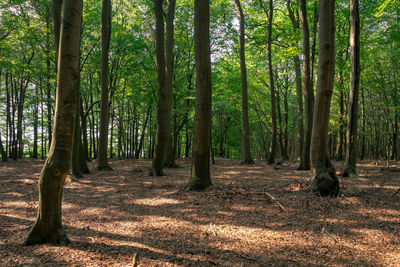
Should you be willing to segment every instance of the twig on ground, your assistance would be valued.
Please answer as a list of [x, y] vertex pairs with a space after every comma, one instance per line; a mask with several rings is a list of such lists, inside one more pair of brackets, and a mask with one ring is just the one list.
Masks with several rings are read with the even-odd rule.
[[400, 192], [400, 187], [392, 196], [391, 194], [391, 199], [393, 197]]
[[277, 200], [276, 199], [276, 198], [269, 193], [264, 191], [264, 194], [271, 200], [278, 205], [281, 210], [287, 213], [288, 213], [287, 209]]

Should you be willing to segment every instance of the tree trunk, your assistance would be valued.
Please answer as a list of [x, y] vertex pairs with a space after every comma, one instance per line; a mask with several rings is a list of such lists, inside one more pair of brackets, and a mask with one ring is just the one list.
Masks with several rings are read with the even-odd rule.
[[52, 143], [47, 160], [46, 160], [39, 179], [39, 205], [37, 217], [34, 225], [23, 244], [30, 245], [47, 242], [66, 245], [70, 242], [63, 228], [61, 220], [61, 213], [62, 195], [64, 183], [67, 174], [70, 169], [72, 152], [73, 138], [75, 120], [76, 100], [77, 89], [76, 85], [78, 77], [79, 67], [79, 51], [82, 8], [82, 0], [65, 0], [63, 6], [63, 13], [59, 63], [57, 82], [57, 99], [53, 137]]
[[210, 174], [210, 164], [209, 160], [210, 154], [210, 138], [212, 97], [211, 86], [211, 70], [210, 47], [209, 24], [210, 26], [210, 5], [209, 0], [195, 0], [194, 7], [194, 38], [195, 58], [196, 80], [196, 97], [194, 121], [194, 134], [191, 170], [191, 175], [187, 189], [192, 190], [203, 190], [212, 185]]
[[239, 0], [234, 0], [237, 12], [237, 15], [240, 23], [239, 30], [239, 50], [240, 58], [241, 80], [241, 85], [242, 107], [242, 138], [241, 142], [242, 146], [242, 164], [254, 164], [254, 161], [252, 160], [250, 148], [250, 133], [248, 115], [248, 104], [247, 75], [247, 71], [245, 59], [245, 21], [242, 8]]
[[276, 103], [275, 90], [272, 60], [272, 33], [273, 11], [273, 0], [269, 0], [269, 10], [266, 9], [260, 0], [260, 2], [266, 14], [268, 19], [267, 28], [268, 35], [267, 40], [267, 55], [268, 65], [269, 83], [271, 99], [271, 110], [272, 130], [272, 134], [269, 153], [268, 154], [267, 163], [272, 165], [275, 161], [277, 141], [277, 128], [276, 107]]
[[[176, 0], [169, 0], [168, 9], [166, 19], [166, 46], [165, 50], [166, 60], [166, 103], [168, 110], [170, 117], [171, 115], [172, 91], [173, 76], [174, 58], [173, 47], [174, 49], [174, 20], [175, 6]], [[177, 164], [175, 162], [175, 155], [173, 143], [171, 133], [170, 124], [167, 137], [167, 142], [166, 149], [164, 157], [164, 166], [169, 167], [177, 167]]]
[[[34, 131], [33, 150], [32, 157], [35, 159], [39, 158], [38, 157], [38, 126], [39, 102], [39, 97], [38, 88], [36, 85], [35, 90], [35, 95], [34, 114], [33, 113], [34, 117], [33, 125]], [[40, 78], [39, 83], [39, 87], [41, 88], [42, 86], [42, 82]]]
[[365, 108], [365, 104], [364, 93], [364, 89], [362, 86], [361, 90], [362, 106], [362, 136], [361, 147], [361, 151], [360, 160], [363, 160], [365, 157], [367, 151], [366, 150], [366, 127]]
[[312, 86], [311, 81], [311, 65], [310, 58], [309, 29], [307, 17], [306, 0], [300, 0], [300, 16], [302, 28], [303, 35], [303, 85], [304, 91], [305, 113], [305, 133], [304, 138], [303, 153], [300, 164], [298, 168], [300, 170], [310, 170], [310, 156], [311, 138], [313, 126], [313, 103], [314, 95]]
[[[342, 74], [340, 72], [339, 77], [339, 88], [340, 92], [339, 101], [339, 113], [340, 117], [339, 122], [339, 141], [338, 148], [336, 156], [336, 160], [338, 161], [342, 161], [343, 159], [343, 148], [345, 144], [344, 143], [344, 129], [345, 125], [344, 120], [345, 115], [344, 106], [344, 100], [343, 87], [341, 86], [343, 82]], [[339, 71], [342, 72], [342, 70]]]
[[145, 118], [144, 124], [142, 130], [140, 139], [139, 144], [135, 152], [135, 157], [137, 160], [140, 156], [141, 151], [143, 146], [145, 134], [146, 128], [149, 118], [151, 110], [151, 103], [149, 103], [149, 106], [146, 113]]
[[[165, 52], [164, 45], [164, 23], [163, 0], [154, 0], [154, 8], [156, 24], [156, 28], [155, 32], [156, 38], [157, 72], [158, 78], [158, 88], [157, 111], [157, 134], [155, 148], [150, 175], [159, 176], [165, 175], [163, 170], [165, 155], [167, 148], [168, 142], [171, 137], [170, 128], [171, 120], [170, 112], [171, 110], [172, 76], [168, 76], [170, 80], [171, 84], [167, 85]], [[173, 55], [169, 54], [170, 58], [168, 63], [173, 63]], [[170, 69], [169, 74], [172, 74], [172, 69]]]
[[328, 154], [328, 134], [330, 106], [334, 80], [335, 68], [335, 27], [334, 14], [335, 0], [320, 0], [320, 7], [319, 16], [320, 20], [319, 41], [319, 58], [318, 67], [317, 90], [313, 121], [313, 125], [311, 143], [311, 170], [312, 174], [310, 183], [313, 191], [322, 196], [337, 196], [339, 193], [339, 182], [333, 166], [330, 161]]
[[356, 164], [357, 132], [358, 110], [359, 89], [360, 75], [360, 33], [359, 10], [359, 5], [358, 0], [350, 0], [350, 43], [351, 65], [351, 69], [350, 78], [351, 82], [350, 87], [348, 107], [348, 122], [346, 136], [347, 145], [344, 169], [342, 170], [341, 175], [346, 177], [350, 175], [356, 175]]
[[[298, 137], [297, 135], [299, 148], [298, 151], [298, 161], [302, 162], [303, 151], [304, 139], [304, 132], [303, 103], [302, 80], [301, 81], [300, 59], [298, 55], [293, 57], [295, 72], [296, 91], [297, 101], [297, 121]], [[291, 19], [294, 34], [297, 38], [299, 27], [299, 19], [295, 17], [295, 13], [291, 7], [290, 0], [287, 0], [287, 7], [290, 19]]]
[[109, 86], [108, 82], [109, 66], [109, 51], [111, 32], [111, 0], [103, 0], [102, 13], [102, 42], [101, 65], [101, 96], [100, 119], [100, 136], [98, 146], [98, 164], [97, 169], [100, 170], [113, 170], [108, 163], [107, 156], [107, 146], [109, 119]]

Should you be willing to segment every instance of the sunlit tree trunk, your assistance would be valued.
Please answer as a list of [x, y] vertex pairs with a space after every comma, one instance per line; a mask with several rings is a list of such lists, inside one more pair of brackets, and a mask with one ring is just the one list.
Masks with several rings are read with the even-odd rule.
[[68, 244], [69, 242], [61, 222], [61, 209], [63, 188], [66, 176], [70, 169], [71, 162], [76, 104], [77, 89], [76, 85], [78, 77], [79, 67], [79, 58], [82, 4], [82, 0], [65, 0], [63, 4], [63, 11], [59, 61], [58, 63], [57, 94], [54, 123], [53, 138], [48, 156], [41, 173], [39, 180], [39, 205], [37, 217], [33, 227], [23, 243], [25, 245], [29, 245], [49, 242], [64, 245]]
[[107, 143], [108, 137], [109, 115], [109, 85], [108, 81], [109, 67], [109, 51], [111, 32], [111, 0], [103, 0], [102, 15], [102, 42], [101, 65], [101, 91], [100, 114], [100, 135], [98, 145], [98, 164], [97, 169], [102, 170], [112, 170], [108, 163], [107, 156]]
[[358, 110], [359, 89], [360, 77], [360, 33], [359, 10], [359, 4], [358, 0], [350, 0], [350, 50], [351, 58], [350, 89], [348, 107], [348, 120], [346, 136], [347, 144], [346, 151], [345, 164], [341, 174], [342, 176], [346, 177], [350, 175], [356, 175], [356, 164], [357, 132]]
[[250, 144], [250, 133], [248, 115], [248, 104], [247, 75], [247, 71], [245, 59], [245, 21], [242, 8], [239, 0], [234, 0], [240, 24], [239, 27], [239, 50], [240, 58], [241, 80], [241, 85], [242, 107], [242, 152], [242, 163], [247, 164], [253, 164], [254, 162], [251, 157]]
[[339, 183], [333, 166], [328, 155], [328, 134], [329, 122], [330, 106], [334, 80], [335, 68], [335, 27], [334, 14], [335, 0], [320, 0], [319, 21], [320, 21], [319, 32], [319, 52], [318, 73], [316, 98], [313, 121], [313, 125], [311, 143], [311, 179], [310, 183], [313, 191], [322, 196], [337, 196], [339, 193]]
[[211, 102], [211, 70], [210, 47], [209, 27], [210, 23], [210, 5], [209, 0], [195, 0], [194, 5], [194, 34], [195, 56], [196, 82], [196, 97], [194, 121], [194, 133], [191, 170], [191, 175], [187, 189], [192, 190], [203, 190], [212, 185], [210, 174], [210, 159], [209, 161], [210, 152]]
[[300, 18], [302, 27], [303, 37], [303, 81], [305, 109], [305, 131], [303, 145], [303, 154], [301, 158], [300, 166], [297, 168], [300, 170], [310, 170], [310, 146], [313, 123], [313, 100], [314, 96], [313, 89], [311, 83], [311, 70], [309, 34], [309, 28], [308, 24], [307, 15], [306, 0], [300, 0]]

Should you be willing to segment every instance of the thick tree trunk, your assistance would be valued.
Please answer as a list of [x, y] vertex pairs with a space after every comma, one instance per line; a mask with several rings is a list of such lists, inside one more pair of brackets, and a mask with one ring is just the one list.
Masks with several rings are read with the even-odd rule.
[[312, 174], [310, 183], [313, 191], [322, 196], [337, 196], [339, 193], [339, 182], [333, 166], [330, 161], [328, 154], [328, 134], [329, 122], [330, 106], [334, 80], [335, 68], [335, 29], [334, 14], [335, 0], [320, 0], [320, 7], [319, 16], [320, 20], [319, 41], [319, 58], [318, 67], [317, 90], [313, 121], [313, 125], [311, 143], [311, 170]]
[[358, 110], [359, 89], [360, 75], [360, 33], [359, 10], [359, 5], [358, 0], [350, 0], [350, 43], [351, 65], [350, 81], [351, 80], [349, 97], [348, 108], [348, 120], [346, 136], [347, 145], [344, 169], [342, 170], [341, 175], [345, 177], [352, 175], [356, 175], [356, 164], [357, 132]]
[[187, 189], [192, 190], [203, 190], [212, 185], [210, 174], [210, 160], [209, 162], [210, 152], [211, 104], [212, 99], [211, 84], [211, 70], [210, 47], [210, 37], [209, 33], [210, 17], [210, 5], [209, 0], [195, 0], [194, 9], [194, 35], [195, 57], [196, 81], [196, 97], [194, 121], [194, 134], [191, 169], [191, 175]]
[[303, 39], [303, 85], [304, 91], [305, 113], [305, 130], [303, 150], [303, 154], [301, 158], [300, 166], [297, 168], [300, 170], [310, 170], [310, 156], [311, 138], [313, 126], [313, 109], [314, 95], [312, 86], [311, 81], [311, 69], [309, 35], [309, 29], [307, 17], [306, 0], [300, 0], [300, 18], [302, 27]]
[[28, 236], [22, 244], [29, 245], [48, 242], [64, 245], [68, 244], [69, 240], [66, 235], [61, 222], [61, 213], [62, 195], [64, 183], [67, 174], [70, 169], [75, 119], [77, 84], [79, 68], [79, 52], [82, 6], [82, 0], [65, 0], [63, 6], [62, 33], [62, 38], [60, 46], [60, 53], [58, 67], [56, 108], [53, 139], [49, 154], [41, 173], [39, 180], [39, 203], [38, 214], [35, 223]]
[[111, 32], [111, 0], [103, 0], [102, 13], [102, 43], [101, 66], [101, 96], [100, 119], [100, 136], [98, 146], [98, 164], [97, 169], [100, 170], [113, 170], [108, 163], [107, 156], [108, 135], [109, 117], [109, 85], [108, 81], [109, 67], [109, 51]]
[[240, 23], [239, 28], [239, 52], [240, 58], [241, 80], [241, 85], [242, 107], [242, 138], [241, 142], [242, 148], [242, 164], [254, 164], [254, 161], [252, 160], [250, 148], [250, 133], [248, 115], [248, 101], [247, 78], [247, 71], [245, 59], [245, 21], [242, 8], [239, 0], [234, 0], [236, 6], [237, 14]]

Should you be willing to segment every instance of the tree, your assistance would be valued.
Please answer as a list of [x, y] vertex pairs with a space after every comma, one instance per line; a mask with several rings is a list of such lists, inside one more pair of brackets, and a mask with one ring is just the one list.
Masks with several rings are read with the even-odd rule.
[[[166, 90], [167, 94], [166, 101], [167, 108], [169, 109], [169, 115], [171, 116], [172, 89], [173, 86], [174, 66], [174, 20], [176, 0], [168, 0], [168, 9], [166, 17], [166, 45], [165, 49], [166, 65]], [[170, 126], [167, 137], [167, 144], [164, 161], [164, 166], [169, 167], [177, 167], [177, 164], [175, 162], [175, 153], [176, 149], [175, 145], [175, 141], [177, 137], [175, 132], [173, 133], [174, 143], [172, 139]], [[175, 106], [177, 104], [174, 102]], [[176, 115], [175, 118], [176, 121]]]
[[242, 162], [245, 164], [253, 164], [254, 162], [251, 157], [250, 146], [250, 134], [248, 114], [248, 96], [247, 89], [247, 70], [245, 60], [245, 21], [242, 8], [239, 0], [234, 0], [237, 11], [237, 15], [239, 19], [240, 24], [239, 29], [239, 49], [240, 59], [241, 81], [242, 107]]
[[151, 175], [158, 176], [164, 175], [163, 169], [165, 161], [167, 146], [171, 144], [171, 112], [172, 90], [173, 66], [173, 18], [173, 14], [175, 6], [175, 1], [170, 1], [169, 5], [167, 26], [167, 46], [165, 51], [164, 40], [164, 23], [163, 0], [154, 0], [154, 8], [156, 23], [156, 48], [157, 64], [158, 86], [157, 113], [157, 136], [154, 155], [152, 163]]
[[108, 82], [109, 68], [109, 51], [111, 31], [111, 0], [103, 0], [102, 17], [102, 39], [101, 68], [101, 86], [100, 129], [100, 133], [98, 149], [98, 164], [97, 168], [100, 170], [112, 170], [108, 163], [107, 156], [107, 143], [108, 137], [109, 115], [109, 86]]
[[303, 36], [303, 85], [304, 91], [305, 113], [305, 131], [303, 147], [303, 153], [301, 159], [300, 166], [297, 168], [300, 170], [310, 170], [310, 156], [311, 140], [313, 125], [313, 109], [314, 95], [312, 86], [311, 81], [311, 63], [310, 59], [309, 28], [308, 24], [307, 15], [306, 0], [300, 0], [300, 16], [302, 28]]
[[267, 9], [262, 2], [262, 0], [259, 1], [268, 19], [267, 24], [267, 30], [268, 34], [267, 41], [267, 57], [268, 65], [269, 85], [271, 97], [271, 109], [272, 131], [272, 135], [269, 154], [268, 153], [267, 163], [272, 165], [275, 161], [275, 158], [277, 142], [277, 136], [276, 101], [275, 93], [274, 76], [274, 72], [272, 62], [272, 34], [273, 12], [273, 0], [269, 0], [269, 8]]
[[357, 136], [358, 107], [360, 75], [360, 32], [359, 9], [359, 5], [358, 0], [350, 0], [350, 46], [351, 62], [350, 85], [350, 90], [348, 104], [348, 119], [346, 137], [347, 144], [346, 151], [345, 164], [341, 174], [342, 176], [347, 177], [350, 175], [356, 175], [356, 158]]
[[64, 0], [61, 32], [60, 53], [58, 66], [56, 110], [54, 121], [53, 138], [48, 157], [43, 167], [39, 181], [39, 206], [36, 220], [23, 245], [29, 245], [48, 242], [65, 245], [70, 242], [63, 228], [61, 220], [61, 208], [63, 187], [66, 176], [70, 170], [72, 151], [76, 104], [77, 87], [76, 85], [78, 77], [79, 67], [79, 54], [82, 8], [82, 0]]
[[[298, 159], [300, 159], [300, 165], [302, 164], [303, 160], [304, 134], [304, 125], [303, 104], [303, 100], [302, 83], [300, 65], [300, 59], [299, 55], [294, 55], [293, 59], [295, 70], [296, 95], [297, 97], [297, 108], [298, 116], [297, 120], [298, 138], [299, 151], [298, 152]], [[294, 8], [291, 7], [291, 1], [287, 0], [287, 7], [288, 11], [292, 24], [293, 32], [295, 36], [298, 34], [299, 26], [298, 12], [294, 13]], [[297, 14], [297, 17], [294, 15]]]
[[314, 111], [312, 135], [311, 140], [311, 179], [310, 183], [313, 190], [322, 196], [337, 196], [339, 193], [339, 182], [328, 155], [328, 139], [329, 119], [331, 98], [332, 94], [335, 70], [335, 23], [334, 18], [335, 0], [320, 0], [319, 21], [320, 21], [319, 32], [319, 52], [318, 73], [316, 99]]
[[191, 171], [191, 175], [187, 189], [190, 190], [203, 190], [212, 185], [210, 174], [210, 165], [209, 158], [210, 154], [211, 102], [211, 69], [210, 46], [209, 30], [210, 20], [210, 5], [209, 0], [195, 0], [194, 5], [194, 33], [195, 55], [196, 83], [196, 96], [194, 122], [194, 132]]

